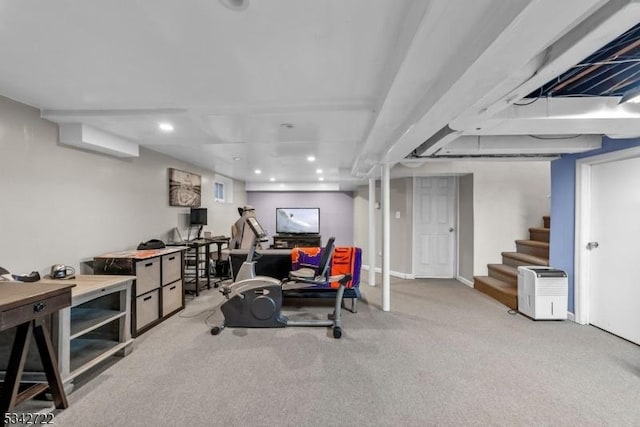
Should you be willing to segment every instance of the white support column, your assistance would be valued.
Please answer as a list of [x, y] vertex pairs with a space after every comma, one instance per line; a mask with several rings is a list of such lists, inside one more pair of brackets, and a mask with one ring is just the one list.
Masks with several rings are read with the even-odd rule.
[[381, 202], [382, 216], [382, 311], [390, 311], [390, 166], [387, 162], [382, 165], [381, 187], [382, 203]]
[[376, 285], [375, 281], [376, 251], [376, 220], [375, 218], [376, 178], [369, 178], [369, 193], [368, 216], [368, 261], [369, 265], [368, 282], [371, 287]]

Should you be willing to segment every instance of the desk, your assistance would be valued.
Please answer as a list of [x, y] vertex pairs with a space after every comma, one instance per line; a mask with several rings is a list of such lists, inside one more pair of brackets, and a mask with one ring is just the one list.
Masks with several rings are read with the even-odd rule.
[[230, 238], [226, 237], [218, 237], [216, 238], [207, 238], [197, 239], [186, 242], [170, 242], [166, 246], [185, 246], [189, 248], [185, 257], [185, 284], [194, 283], [194, 291], [196, 296], [199, 296], [200, 284], [200, 279], [206, 279], [206, 286], [209, 290], [211, 286], [211, 262], [209, 254], [211, 253], [211, 245], [216, 243], [217, 249], [217, 262], [221, 261], [222, 253], [222, 245], [229, 243]]
[[[206, 278], [206, 286], [210, 289], [210, 277], [209, 272], [210, 264], [209, 255], [211, 242], [204, 239], [197, 239], [185, 242], [171, 242], [166, 245], [170, 247], [180, 246], [188, 248], [185, 254], [184, 261], [184, 286], [186, 292], [188, 290], [186, 285], [190, 283], [194, 283], [194, 291], [196, 296], [199, 296], [200, 282], [200, 278]], [[204, 247], [204, 251], [200, 250]]]
[[[228, 270], [228, 274], [223, 274], [219, 268], [222, 262], [222, 245], [226, 244], [228, 248], [230, 239], [229, 237], [214, 237], [216, 238], [206, 239], [212, 243], [217, 245], [217, 249], [216, 254], [217, 254], [216, 263], [216, 276], [218, 279], [214, 286], [217, 286], [221, 281], [231, 278], [231, 269]], [[229, 261], [228, 261], [230, 266], [230, 259]]]
[[36, 396], [47, 389], [47, 384], [37, 384], [19, 393], [20, 382], [31, 336], [33, 334], [37, 345], [53, 400], [56, 408], [63, 409], [68, 407], [68, 403], [59, 372], [56, 359], [51, 342], [49, 332], [43, 322], [43, 317], [54, 314], [71, 304], [71, 289], [75, 284], [69, 283], [51, 284], [8, 282], [0, 285], [0, 331], [18, 326], [8, 364], [0, 400], [0, 408], [2, 412], [2, 425], [4, 425], [4, 415], [12, 410], [18, 403]]

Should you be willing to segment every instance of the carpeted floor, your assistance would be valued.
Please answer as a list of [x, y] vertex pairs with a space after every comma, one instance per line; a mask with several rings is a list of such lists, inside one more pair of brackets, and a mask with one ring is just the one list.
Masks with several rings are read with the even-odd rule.
[[[211, 317], [211, 308], [221, 300], [218, 291], [210, 290], [189, 301], [185, 310], [136, 339], [131, 355], [112, 361], [69, 394], [70, 408], [55, 412], [55, 426], [298, 426], [565, 425], [569, 426], [640, 425], [640, 347], [599, 330], [567, 321], [536, 322], [519, 315], [509, 315], [505, 306], [454, 280], [392, 280], [391, 313], [380, 311], [380, 289], [361, 284], [364, 296], [355, 315], [345, 309], [343, 338], [335, 341], [327, 328], [226, 329], [218, 336], [211, 336], [205, 320], [212, 324], [221, 316]], [[293, 313], [312, 311], [324, 316], [329, 308], [293, 309]]]

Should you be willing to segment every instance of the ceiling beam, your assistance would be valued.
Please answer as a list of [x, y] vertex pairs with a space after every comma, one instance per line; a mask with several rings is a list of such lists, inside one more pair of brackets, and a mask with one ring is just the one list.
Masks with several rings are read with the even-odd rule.
[[466, 122], [463, 128], [483, 127], [483, 121], [510, 107], [554, 78], [560, 75], [635, 25], [640, 21], [640, 0], [614, 0], [609, 2], [564, 35], [546, 50], [543, 64], [525, 81], [514, 87], [509, 87], [510, 81], [497, 85], [493, 92], [496, 96], [480, 100], [469, 107], [452, 122], [452, 127], [457, 128], [462, 127], [457, 123]]
[[[540, 66], [547, 48], [607, 2], [599, 0], [572, 0], [560, 2], [548, 0], [536, 0], [531, 2], [511, 2], [493, 10], [491, 15], [483, 15], [479, 11], [475, 11], [476, 20], [472, 23], [459, 22], [458, 28], [469, 30], [465, 48], [455, 51], [456, 55], [447, 61], [443, 57], [438, 73], [428, 84], [420, 86], [415, 83], [421, 81], [416, 75], [433, 68], [434, 58], [421, 58], [429, 39], [432, 35], [432, 27], [439, 23], [429, 21], [429, 14], [426, 15], [382, 109], [389, 107], [388, 121], [382, 110], [366, 142], [371, 149], [381, 153], [384, 161], [399, 161], [463, 112], [467, 107], [479, 101], [497, 86], [514, 75], [522, 74], [522, 69], [528, 66]], [[401, 101], [413, 106], [409, 114], [403, 114], [404, 119], [392, 116]], [[533, 73], [533, 69], [511, 82], [514, 88]]]
[[[441, 75], [436, 90], [424, 97], [414, 111], [412, 119], [418, 121], [411, 129], [400, 136], [395, 143], [390, 144], [386, 158], [390, 160], [400, 159], [407, 155], [412, 149], [463, 112], [468, 105], [472, 105], [488, 93], [497, 85], [518, 73], [526, 64], [536, 63], [536, 57], [543, 55], [546, 49], [571, 29], [578, 25], [606, 2], [597, 0], [587, 1], [573, 0], [560, 2], [545, 0], [538, 0], [529, 3], [492, 39], [479, 57], [471, 63], [460, 64], [456, 67], [447, 67]], [[464, 72], [460, 74], [450, 71], [463, 68]]]

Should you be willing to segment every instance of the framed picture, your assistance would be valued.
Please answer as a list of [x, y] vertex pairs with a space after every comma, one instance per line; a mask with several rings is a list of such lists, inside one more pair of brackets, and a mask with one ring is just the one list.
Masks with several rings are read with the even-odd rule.
[[199, 207], [201, 204], [201, 176], [196, 174], [171, 168], [168, 169], [169, 181], [169, 202], [170, 206], [182, 206]]

